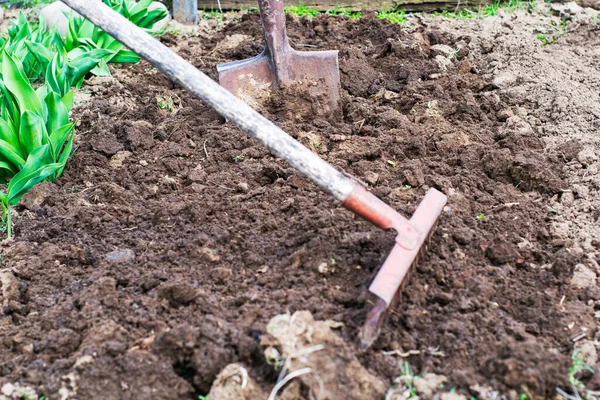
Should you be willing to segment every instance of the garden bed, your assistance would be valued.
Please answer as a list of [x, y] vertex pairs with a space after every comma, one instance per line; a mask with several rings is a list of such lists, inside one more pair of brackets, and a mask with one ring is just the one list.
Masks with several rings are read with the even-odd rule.
[[[443, 389], [484, 398], [484, 393], [549, 399], [559, 386], [567, 390], [573, 349], [584, 344], [586, 362], [596, 362], [594, 307], [600, 296], [594, 280], [598, 269], [598, 163], [600, 27], [583, 21], [557, 36], [547, 9], [463, 22], [415, 16], [406, 29], [366, 14], [359, 20], [324, 15], [313, 19], [288, 17], [289, 38], [296, 48], [340, 49], [344, 119], [337, 124], [310, 117], [286, 120], [274, 109], [271, 117], [285, 130], [336, 167], [368, 185], [375, 194], [409, 216], [430, 186], [443, 191], [450, 198], [431, 243], [372, 350], [360, 355], [355, 339], [370, 307], [367, 286], [393, 244], [393, 236], [358, 219], [283, 162], [146, 63], [114, 69], [114, 77], [88, 79], [77, 97], [74, 115], [78, 120], [75, 154], [57, 183], [40, 185], [25, 196], [14, 220], [15, 241], [3, 244], [0, 383], [18, 383], [57, 399], [59, 392], [75, 398], [191, 399], [208, 393], [218, 373], [230, 363], [242, 363], [255, 383], [269, 393], [278, 375], [264, 359], [264, 343], [268, 321], [276, 315], [308, 309], [316, 320], [332, 320], [344, 324], [335, 331], [347, 344], [342, 359], [356, 359], [388, 388], [399, 374], [398, 362], [406, 359], [417, 373], [435, 373], [448, 377]], [[166, 34], [161, 40], [216, 80], [216, 64], [251, 57], [263, 50], [258, 14], [251, 13], [193, 36]], [[534, 31], [541, 29], [557, 42], [544, 46]]]

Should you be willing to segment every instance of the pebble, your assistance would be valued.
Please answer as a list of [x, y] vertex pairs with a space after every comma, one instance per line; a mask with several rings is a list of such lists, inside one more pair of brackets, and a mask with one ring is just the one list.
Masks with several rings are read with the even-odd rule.
[[109, 262], [122, 263], [134, 260], [136, 254], [130, 249], [118, 249], [105, 255], [105, 260]]
[[572, 191], [566, 191], [561, 194], [560, 201], [564, 206], [569, 206], [573, 204], [574, 200], [574, 195]]
[[589, 288], [596, 285], [596, 274], [589, 268], [582, 264], [577, 264], [574, 269], [574, 273], [572, 278], [570, 284], [576, 288], [583, 289]]
[[124, 162], [127, 158], [131, 156], [132, 153], [128, 151], [120, 151], [118, 152], [112, 156], [109, 162], [109, 166], [114, 169], [117, 169], [122, 167]]
[[377, 183], [380, 175], [372, 171], [366, 171], [364, 174], [364, 178], [367, 183], [372, 186], [375, 186]]
[[577, 158], [580, 163], [585, 166], [592, 164], [593, 162], [598, 160], [598, 158], [595, 153], [591, 147], [587, 147], [578, 153]]

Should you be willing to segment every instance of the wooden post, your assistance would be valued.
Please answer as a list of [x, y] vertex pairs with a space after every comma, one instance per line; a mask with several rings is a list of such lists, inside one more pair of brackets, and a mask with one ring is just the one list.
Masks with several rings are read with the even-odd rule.
[[196, 24], [197, 22], [198, 0], [173, 0], [173, 18], [177, 21], [184, 24]]

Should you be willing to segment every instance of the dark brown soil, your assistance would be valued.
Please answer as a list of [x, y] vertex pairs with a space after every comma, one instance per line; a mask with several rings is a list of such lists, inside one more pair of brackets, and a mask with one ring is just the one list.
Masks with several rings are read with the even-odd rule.
[[[367, 286], [393, 244], [393, 235], [361, 221], [279, 159], [145, 63], [115, 70], [116, 79], [92, 80], [83, 89], [92, 92], [91, 100], [77, 107], [79, 146], [63, 177], [54, 185], [42, 185], [26, 198], [15, 224], [16, 242], [4, 245], [2, 264], [15, 277], [19, 292], [11, 299], [5, 297], [0, 324], [0, 383], [19, 382], [57, 399], [61, 387], [80, 399], [191, 399], [208, 392], [218, 372], [231, 362], [241, 362], [263, 387], [271, 387], [277, 376], [265, 361], [259, 341], [270, 318], [286, 311], [309, 310], [316, 319], [331, 319], [345, 323], [339, 334], [352, 344], [370, 306]], [[443, 71], [430, 46], [468, 44], [468, 37], [443, 35], [430, 25], [408, 33], [371, 15], [359, 20], [325, 16], [313, 19], [288, 19], [291, 44], [339, 50], [344, 102], [344, 119], [335, 125], [325, 120], [284, 121], [275, 116], [281, 127], [339, 169], [371, 185], [374, 193], [409, 216], [428, 188], [434, 187], [449, 195], [449, 209], [441, 217], [428, 252], [417, 268], [375, 346], [358, 360], [389, 385], [399, 373], [397, 357], [383, 352], [418, 350], [422, 352], [407, 359], [416, 370], [447, 375], [450, 386], [465, 394], [477, 383], [501, 391], [525, 391], [535, 398], [549, 397], [566, 379], [573, 344], [567, 326], [578, 312], [576, 301], [567, 314], [559, 311], [558, 303], [563, 295], [584, 301], [600, 299], [600, 292], [570, 293], [568, 282], [579, 255], [567, 253], [568, 244], [549, 236], [550, 211], [538, 201], [562, 190], [561, 167], [567, 160], [545, 150], [536, 133], [504, 129], [509, 100], [500, 97], [464, 48]], [[216, 63], [255, 56], [262, 48], [258, 15], [250, 13], [221, 32], [194, 38], [166, 36], [162, 40], [214, 79]], [[216, 47], [234, 33], [252, 37], [233, 47]], [[158, 108], [156, 98], [173, 99], [174, 112]], [[327, 276], [318, 271], [321, 262], [335, 270]], [[579, 326], [593, 328], [593, 320], [577, 320]], [[119, 167], [118, 158], [129, 153]]]

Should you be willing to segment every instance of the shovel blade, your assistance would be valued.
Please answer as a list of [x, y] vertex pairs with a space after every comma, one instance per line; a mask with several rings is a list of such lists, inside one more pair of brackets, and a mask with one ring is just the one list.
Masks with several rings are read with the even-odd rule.
[[247, 103], [258, 111], [266, 111], [270, 106], [282, 109], [291, 119], [298, 119], [309, 116], [339, 117], [341, 112], [340, 101], [340, 78], [337, 51], [298, 52], [290, 48], [286, 55], [286, 61], [276, 68], [269, 56], [265, 53], [250, 59], [217, 65], [220, 84], [236, 96]]

